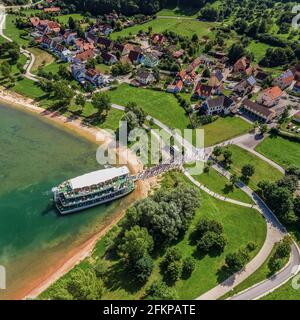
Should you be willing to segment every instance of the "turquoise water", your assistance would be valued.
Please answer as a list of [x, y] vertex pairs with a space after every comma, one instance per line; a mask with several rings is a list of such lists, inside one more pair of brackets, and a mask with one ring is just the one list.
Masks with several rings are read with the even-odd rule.
[[41, 277], [54, 266], [73, 249], [97, 231], [103, 224], [103, 219], [110, 215], [115, 209], [118, 203], [102, 206], [79, 213], [66, 216], [60, 216], [55, 209], [52, 200], [51, 188], [69, 178], [94, 170], [102, 168], [95, 162], [96, 146], [84, 139], [54, 126], [40, 117], [1, 104], [0, 109], [0, 265], [5, 265], [7, 272], [7, 290], [0, 290], [0, 298], [17, 298], [31, 286], [35, 285], [36, 278]]

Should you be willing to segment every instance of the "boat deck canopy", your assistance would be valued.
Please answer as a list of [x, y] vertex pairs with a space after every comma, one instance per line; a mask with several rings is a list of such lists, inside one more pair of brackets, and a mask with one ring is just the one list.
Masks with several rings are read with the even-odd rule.
[[118, 177], [121, 176], [129, 174], [129, 169], [125, 166], [117, 168], [110, 168], [92, 172], [75, 178], [70, 180], [69, 179], [70, 186], [73, 190], [76, 189], [80, 189], [86, 187], [90, 187], [90, 186], [99, 184]]

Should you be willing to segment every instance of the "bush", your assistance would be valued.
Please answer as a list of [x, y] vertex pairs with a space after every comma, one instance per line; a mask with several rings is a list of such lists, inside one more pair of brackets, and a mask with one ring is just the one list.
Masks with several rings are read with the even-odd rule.
[[182, 263], [179, 259], [179, 261], [174, 261], [170, 263], [167, 267], [165, 271], [165, 275], [169, 281], [173, 283], [177, 281], [180, 277], [182, 273]]
[[245, 249], [240, 249], [240, 250], [234, 253], [230, 253], [226, 255], [225, 262], [228, 268], [233, 272], [237, 272], [243, 269], [246, 265], [250, 258], [249, 255], [248, 251]]
[[148, 279], [152, 272], [154, 264], [153, 259], [148, 255], [138, 260], [135, 265], [133, 269], [133, 273], [135, 278], [141, 283], [145, 283]]
[[249, 252], [253, 252], [257, 247], [257, 244], [254, 242], [249, 242], [246, 247]]
[[104, 260], [100, 259], [96, 262], [96, 263], [94, 267], [95, 273], [97, 277], [102, 277], [107, 273], [108, 269], [108, 265]]
[[187, 279], [190, 277], [195, 269], [196, 263], [195, 259], [192, 258], [192, 257], [188, 257], [183, 260], [182, 271], [182, 278]]
[[207, 253], [213, 251], [219, 252], [223, 252], [227, 242], [225, 238], [222, 234], [218, 234], [212, 231], [207, 231], [203, 236], [198, 242], [197, 247], [197, 249], [201, 252]]
[[153, 282], [150, 287], [146, 290], [146, 298], [150, 300], [174, 300], [178, 299], [177, 291], [167, 286], [164, 282], [160, 281], [155, 281], [157, 282]]

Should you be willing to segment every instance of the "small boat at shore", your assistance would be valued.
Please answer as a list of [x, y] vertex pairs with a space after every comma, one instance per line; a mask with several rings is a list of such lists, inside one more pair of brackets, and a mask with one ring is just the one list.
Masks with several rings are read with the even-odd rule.
[[124, 196], [132, 192], [135, 188], [134, 178], [131, 176], [127, 166], [116, 168], [109, 168], [92, 172], [66, 181], [60, 184], [59, 186], [52, 189], [55, 203], [58, 210], [63, 215], [76, 212], [115, 200]]

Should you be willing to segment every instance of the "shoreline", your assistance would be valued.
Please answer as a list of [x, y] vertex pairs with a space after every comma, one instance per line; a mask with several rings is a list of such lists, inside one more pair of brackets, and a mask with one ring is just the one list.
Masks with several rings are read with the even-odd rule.
[[[111, 214], [113, 217], [107, 221], [104, 221], [104, 225], [93, 235], [84, 241], [74, 251], [69, 257], [59, 261], [55, 267], [51, 266], [46, 274], [39, 277], [37, 281], [39, 285], [31, 285], [30, 288], [24, 288], [22, 295], [16, 299], [22, 299], [35, 298], [39, 295], [61, 277], [72, 269], [91, 254], [96, 243], [116, 224], [122, 219], [126, 211], [127, 207], [137, 200], [146, 197], [150, 191], [153, 185], [157, 184], [156, 177], [147, 182], [138, 182], [133, 197], [129, 195], [130, 202], [120, 209], [116, 209], [114, 213]], [[34, 100], [6, 90], [0, 89], [0, 101], [9, 107], [17, 108], [41, 116], [41, 120], [45, 120], [53, 125], [57, 125], [60, 129], [64, 129], [99, 145], [103, 142], [103, 145], [109, 146], [112, 141], [111, 135], [103, 129], [87, 126], [82, 124], [80, 118], [74, 119], [70, 119], [56, 112], [47, 112], [47, 110], [40, 107], [35, 104]], [[124, 147], [117, 147], [112, 150], [117, 158], [124, 163], [127, 159], [127, 165], [131, 173], [135, 174], [142, 170], [143, 166], [137, 157], [131, 151]]]

